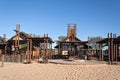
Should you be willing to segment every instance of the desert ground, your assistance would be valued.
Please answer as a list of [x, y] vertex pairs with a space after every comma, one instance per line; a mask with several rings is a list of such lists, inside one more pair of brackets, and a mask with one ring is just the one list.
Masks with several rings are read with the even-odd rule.
[[0, 67], [0, 80], [120, 80], [120, 65], [116, 65], [100, 64], [84, 64], [74, 65], [70, 64], [72, 65], [64, 64], [55, 64], [51, 63], [45, 64], [34, 62], [30, 64], [14, 63], [9, 62], [5, 62], [4, 65], [4, 67]]

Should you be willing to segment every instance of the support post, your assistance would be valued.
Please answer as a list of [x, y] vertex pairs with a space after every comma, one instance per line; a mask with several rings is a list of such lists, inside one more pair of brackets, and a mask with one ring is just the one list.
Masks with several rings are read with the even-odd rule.
[[30, 59], [30, 63], [31, 62], [31, 58], [32, 50], [32, 40], [31, 38], [29, 43], [30, 47], [30, 57], [29, 55]]
[[29, 59], [29, 40], [27, 40], [27, 58], [26, 61], [28, 65]]
[[103, 61], [104, 57], [102, 49], [102, 44], [100, 44], [101, 52], [101, 61]]
[[113, 62], [115, 59], [115, 44], [113, 42]]
[[18, 38], [17, 43], [17, 49], [18, 59], [18, 63], [20, 63], [20, 50], [19, 52], [20, 46], [20, 25], [15, 26], [17, 27], [17, 35], [18, 37], [17, 40]]
[[20, 60], [21, 56], [18, 52], [18, 63], [20, 63]]
[[46, 41], [47, 39], [46, 48], [46, 53], [48, 57], [48, 33], [46, 37], [47, 38]]
[[118, 60], [119, 48], [120, 45], [118, 43], [117, 45], [117, 54], [116, 52], [117, 56], [117, 62]]
[[46, 44], [45, 33], [44, 35], [44, 53], [43, 57], [46, 56]]
[[100, 42], [99, 45], [99, 61], [101, 61], [101, 53]]
[[[113, 62], [115, 59], [115, 42], [113, 41]], [[113, 34], [113, 40], [115, 39], [115, 34]]]
[[50, 57], [51, 55], [50, 59], [52, 59], [52, 43], [50, 43], [51, 44], [50, 53]]
[[58, 56], [60, 53], [60, 43], [59, 41], [58, 48]]
[[39, 52], [40, 50], [39, 56], [39, 60], [41, 57], [41, 45], [40, 47], [41, 43], [40, 42], [39, 48], [40, 48]]
[[90, 37], [88, 35], [88, 51], [87, 56], [88, 54], [88, 59], [91, 59], [91, 55], [92, 56], [89, 49], [89, 45]]
[[110, 36], [108, 32], [108, 64], [111, 64], [110, 59]]
[[116, 50], [115, 48], [116, 54], [115, 53], [116, 56], [115, 60], [117, 63], [117, 58], [118, 48], [118, 44], [116, 44]]
[[113, 50], [113, 41], [112, 32], [111, 34], [111, 64], [113, 64], [113, 53], [114, 55]]
[[47, 59], [48, 53], [48, 33], [47, 36], [44, 34], [44, 52], [43, 59], [43, 63], [47, 63], [48, 61], [48, 57]]
[[2, 54], [2, 68], [4, 65], [4, 54]]

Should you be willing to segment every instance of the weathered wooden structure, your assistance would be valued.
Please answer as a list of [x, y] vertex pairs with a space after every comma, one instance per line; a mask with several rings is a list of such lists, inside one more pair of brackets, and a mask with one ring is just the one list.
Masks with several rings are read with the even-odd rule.
[[28, 51], [27, 50], [29, 45], [28, 44], [28, 39], [29, 35], [23, 32], [20, 32], [20, 26], [18, 23], [16, 26], [16, 30], [15, 28], [14, 30], [16, 34], [7, 41], [7, 54], [8, 58], [10, 55], [12, 58], [12, 62], [17, 62], [15, 61], [19, 62], [23, 62], [24, 60], [24, 58], [22, 58], [28, 56], [24, 54], [26, 53], [27, 55]]
[[45, 55], [49, 57], [47, 58], [52, 58], [52, 44], [53, 42], [51, 38], [47, 36], [49, 35], [47, 34], [48, 35], [44, 35], [44, 37], [37, 37], [31, 34], [26, 34], [28, 33], [22, 32], [20, 30], [20, 25], [18, 25], [20, 24], [16, 25], [16, 30], [14, 30], [16, 33], [16, 35], [11, 38], [7, 41], [7, 53], [8, 51], [7, 55], [12, 55], [12, 60], [14, 63], [15, 57], [19, 60], [17, 61], [20, 62], [26, 61], [28, 63], [32, 61], [30, 60], [38, 59], [43, 55]]
[[104, 43], [107, 47], [108, 45], [108, 55], [107, 56], [108, 60], [108, 64], [113, 64], [115, 60], [116, 61], [119, 61], [117, 60], [120, 56], [120, 50], [119, 52], [120, 48], [120, 45], [119, 47], [120, 43], [120, 38], [118, 38], [117, 39], [116, 34], [108, 33], [108, 38], [103, 39], [97, 42], [98, 44], [99, 42], [99, 60], [102, 61], [104, 60], [104, 55], [102, 50], [102, 46]]
[[0, 53], [2, 64], [2, 68], [4, 65], [4, 56], [6, 53], [6, 36], [5, 33], [3, 37], [0, 37]]
[[0, 37], [0, 54], [4, 54], [5, 52], [6, 39], [5, 38], [6, 34], [5, 36], [5, 33], [3, 37]]
[[58, 55], [62, 55], [64, 58], [64, 56], [68, 58], [68, 57], [72, 56], [76, 57], [74, 56], [79, 57], [77, 56], [81, 54], [86, 55], [87, 53], [88, 47], [87, 43], [89, 42], [87, 41], [81, 41], [81, 40], [77, 38], [76, 31], [76, 24], [71, 25], [69, 24], [68, 23], [67, 37], [62, 41], [58, 41], [58, 45], [54, 47], [58, 49]]
[[[32, 47], [33, 50], [31, 51], [35, 51], [33, 53], [33, 57], [39, 57], [37, 58], [44, 56], [48, 56], [49, 59], [53, 58], [52, 57], [52, 44], [53, 42], [51, 38], [47, 36], [49, 35], [48, 34], [44, 34], [44, 37], [29, 37], [31, 38], [28, 38], [32, 40], [32, 44], [33, 48]], [[36, 54], [35, 55], [35, 53], [36, 53]], [[38, 53], [39, 53], [39, 54], [38, 55]]]

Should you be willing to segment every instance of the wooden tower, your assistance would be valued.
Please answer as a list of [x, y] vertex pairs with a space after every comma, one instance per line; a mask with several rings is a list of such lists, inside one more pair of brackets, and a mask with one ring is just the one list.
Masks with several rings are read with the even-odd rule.
[[68, 28], [67, 35], [68, 38], [72, 36], [76, 37], [76, 24], [68, 24]]

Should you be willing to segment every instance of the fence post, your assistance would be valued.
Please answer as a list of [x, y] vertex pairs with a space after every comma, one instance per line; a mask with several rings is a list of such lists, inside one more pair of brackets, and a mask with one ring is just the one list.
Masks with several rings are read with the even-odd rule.
[[4, 53], [2, 56], [2, 68], [4, 65]]

